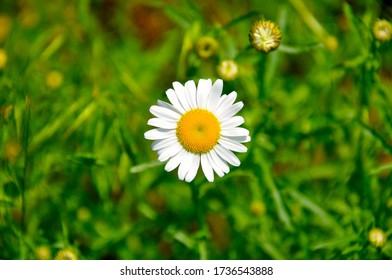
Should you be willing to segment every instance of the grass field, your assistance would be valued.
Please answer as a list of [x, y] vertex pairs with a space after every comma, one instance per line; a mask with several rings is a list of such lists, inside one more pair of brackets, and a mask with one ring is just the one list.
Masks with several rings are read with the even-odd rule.
[[[385, 1], [362, 0], [212, 1], [168, 0], [144, 1], [92, 0], [64, 1], [2, 0], [0, 7], [0, 259], [337, 259], [392, 259], [392, 40], [379, 41], [373, 27], [378, 18], [392, 22], [392, 7]], [[223, 94], [237, 91], [237, 100], [245, 103], [239, 115], [245, 118], [243, 126], [250, 131], [251, 141], [246, 144], [248, 152], [236, 154], [241, 161], [240, 167], [230, 166], [230, 173], [209, 183], [200, 169], [194, 181], [187, 183], [178, 179], [177, 170], [166, 172], [143, 134], [152, 127], [146, 124], [152, 116], [148, 109], [159, 99], [168, 102], [165, 92], [175, 81], [201, 80], [224, 78]], [[248, 36], [253, 23], [258, 19], [274, 21], [281, 30], [282, 40], [279, 48], [265, 55], [251, 47]], [[238, 73], [218, 70], [224, 60], [232, 60], [238, 68]]]

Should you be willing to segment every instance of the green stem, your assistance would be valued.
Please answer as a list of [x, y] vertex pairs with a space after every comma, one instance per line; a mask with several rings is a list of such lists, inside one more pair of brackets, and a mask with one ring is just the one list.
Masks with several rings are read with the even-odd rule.
[[26, 98], [26, 107], [24, 127], [23, 140], [24, 159], [24, 163], [23, 176], [21, 186], [21, 223], [20, 246], [20, 259], [25, 259], [26, 253], [25, 242], [24, 237], [26, 233], [26, 221], [25, 214], [26, 210], [25, 203], [25, 192], [26, 188], [29, 159], [29, 153], [28, 149], [30, 118], [30, 102], [27, 96]]
[[208, 231], [201, 201], [200, 196], [200, 192], [199, 190], [200, 186], [195, 184], [196, 183], [192, 182], [189, 184], [191, 185], [192, 197], [197, 213], [197, 218], [199, 226], [200, 235], [198, 239], [198, 246], [199, 258], [200, 260], [204, 260], [208, 259], [207, 239], [208, 235]]

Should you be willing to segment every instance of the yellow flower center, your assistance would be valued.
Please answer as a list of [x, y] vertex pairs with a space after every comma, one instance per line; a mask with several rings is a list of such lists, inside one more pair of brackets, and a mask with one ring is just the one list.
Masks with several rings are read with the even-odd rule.
[[196, 154], [200, 154], [205, 153], [211, 150], [217, 143], [220, 137], [220, 130], [221, 132], [220, 124], [216, 116], [212, 113], [204, 109], [192, 109], [184, 114], [180, 119], [177, 124], [176, 133], [178, 139], [182, 146], [188, 151]]

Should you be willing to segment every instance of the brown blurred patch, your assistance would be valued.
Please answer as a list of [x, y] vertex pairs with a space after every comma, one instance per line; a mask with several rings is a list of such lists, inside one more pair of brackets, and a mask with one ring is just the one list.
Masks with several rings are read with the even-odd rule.
[[115, 17], [117, 9], [119, 4], [117, 0], [103, 0], [99, 3], [92, 3], [91, 9], [98, 19], [100, 26], [109, 33], [111, 34], [118, 35], [117, 33], [117, 29], [114, 27], [112, 19]]
[[144, 48], [149, 49], [153, 48], [159, 44], [163, 39], [165, 34], [169, 29], [173, 27], [173, 24], [163, 11], [160, 9], [143, 3], [139, 3], [132, 6], [129, 11], [128, 15], [130, 23], [135, 27], [136, 34], [140, 39]]
[[[388, 154], [384, 152], [380, 152], [377, 157], [378, 166], [389, 165], [387, 164], [392, 164], [392, 155]], [[385, 170], [381, 172], [380, 171], [379, 176], [380, 178], [385, 179], [389, 176], [391, 171], [389, 170]]]
[[369, 109], [369, 125], [372, 127], [379, 127], [382, 123], [380, 116], [380, 113], [377, 107], [371, 106]]
[[230, 240], [229, 235], [230, 229], [229, 224], [226, 218], [222, 215], [217, 214], [213, 213], [208, 213], [206, 216], [206, 220], [210, 230], [211, 234], [211, 240], [213, 244], [218, 250], [223, 251], [227, 250], [230, 243]]
[[9, 104], [11, 105], [8, 105], [4, 107], [0, 107], [0, 112], [2, 116], [5, 120], [7, 120], [9, 116], [11, 111], [12, 111], [13, 107], [14, 107], [13, 104]]
[[21, 151], [22, 147], [20, 143], [18, 141], [14, 140], [11, 140], [7, 142], [7, 143], [4, 150], [3, 157], [6, 160], [13, 162], [16, 160]]
[[338, 15], [337, 20], [339, 27], [343, 32], [348, 32], [350, 28], [348, 19], [347, 18], [345, 14], [343, 13], [342, 13]]
[[172, 257], [173, 256], [171, 243], [166, 240], [162, 239], [159, 243], [158, 245], [158, 249], [161, 255], [166, 259], [171, 259]]
[[314, 165], [318, 165], [323, 164], [326, 160], [327, 158], [324, 146], [322, 145], [318, 145], [315, 150], [313, 154], [313, 163]]
[[389, 70], [391, 69], [382, 69], [380, 73], [380, 76], [382, 80], [388, 82], [386, 81], [391, 82], [392, 80], [392, 71]]
[[146, 195], [149, 203], [158, 213], [161, 213], [165, 211], [166, 207], [165, 199], [164, 198], [160, 193], [158, 190], [154, 189], [153, 190], [149, 190]]

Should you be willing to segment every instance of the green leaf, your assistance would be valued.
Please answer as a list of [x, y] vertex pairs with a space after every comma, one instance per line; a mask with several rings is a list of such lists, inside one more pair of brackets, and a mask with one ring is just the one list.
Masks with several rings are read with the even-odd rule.
[[138, 165], [131, 167], [130, 172], [133, 173], [139, 173], [144, 171], [148, 169], [163, 165], [165, 163], [158, 161], [155, 161], [151, 162]]
[[323, 209], [308, 197], [296, 190], [292, 189], [287, 189], [287, 192], [297, 201], [306, 208], [316, 215], [321, 223], [335, 231], [338, 231], [339, 233], [343, 233], [343, 230], [338, 222]]
[[189, 249], [191, 249], [195, 247], [195, 245], [196, 241], [186, 233], [185, 232], [181, 230], [177, 230], [172, 228], [169, 229], [169, 234], [177, 241], [184, 245]]
[[261, 185], [267, 187], [270, 192], [275, 205], [276, 211], [277, 209], [278, 216], [285, 226], [287, 230], [292, 231], [294, 230], [290, 217], [284, 205], [281, 195], [280, 191], [277, 187], [274, 181], [272, 171], [261, 151], [258, 151], [256, 159], [258, 161], [260, 168], [259, 173], [261, 177]]

